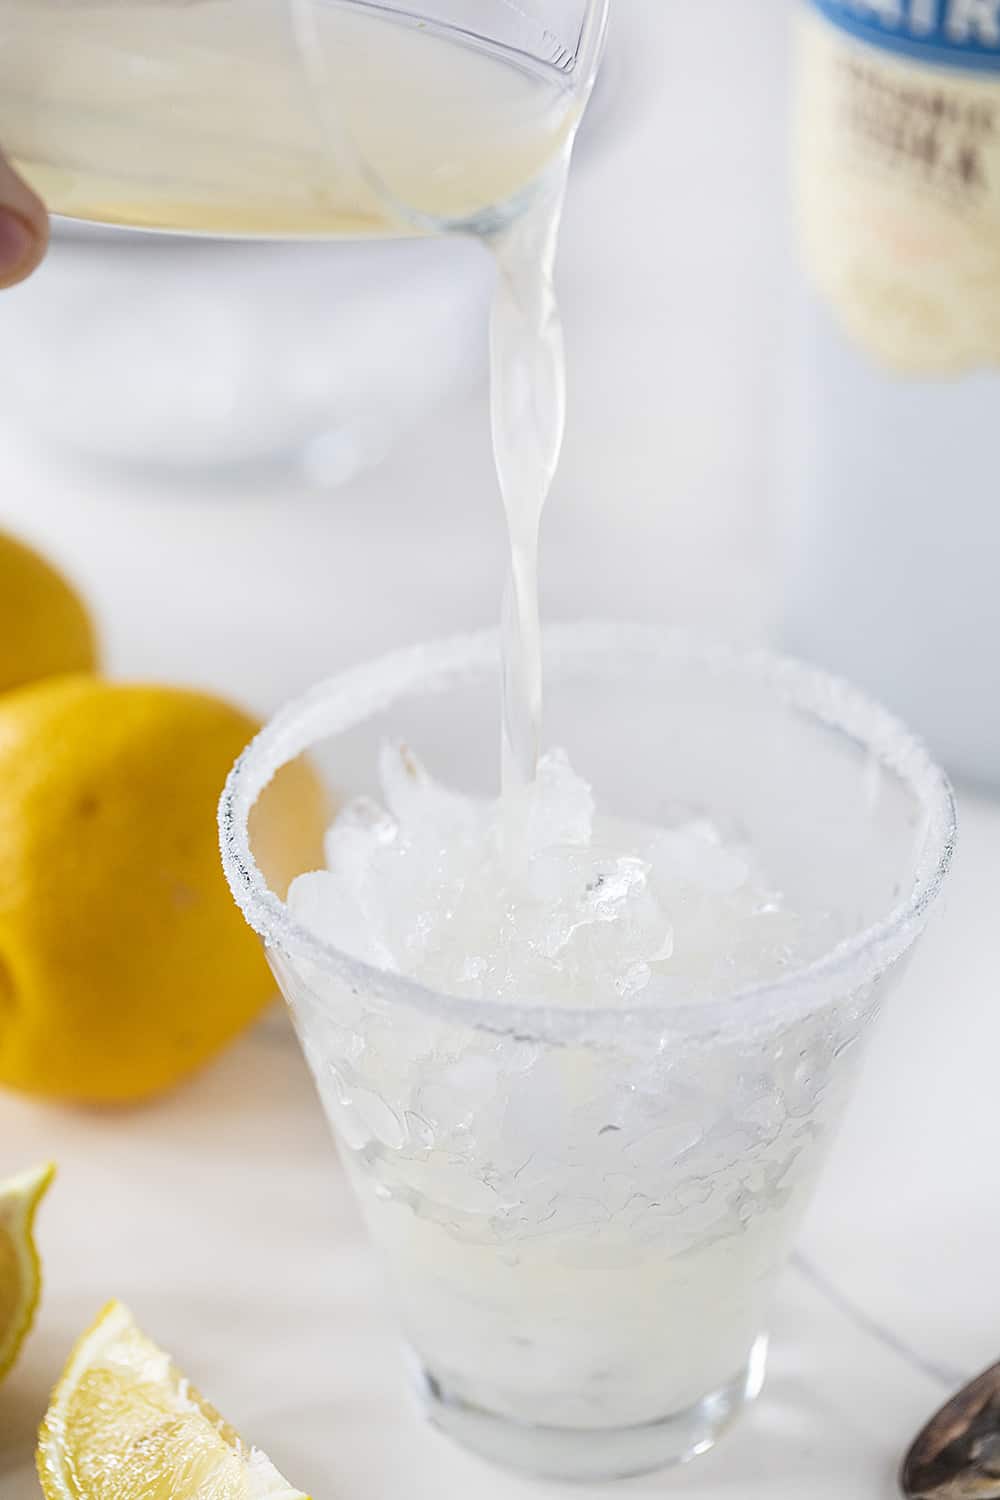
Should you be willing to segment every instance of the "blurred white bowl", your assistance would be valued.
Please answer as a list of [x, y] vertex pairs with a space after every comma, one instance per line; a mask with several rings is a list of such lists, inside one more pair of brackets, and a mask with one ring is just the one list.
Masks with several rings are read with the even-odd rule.
[[94, 228], [57, 223], [48, 260], [32, 279], [0, 297], [0, 419], [24, 436], [84, 458], [149, 470], [230, 472], [279, 463], [299, 463], [319, 482], [339, 483], [376, 461], [457, 383], [485, 375], [487, 311], [493, 271], [485, 251], [467, 241], [265, 242], [219, 241]]

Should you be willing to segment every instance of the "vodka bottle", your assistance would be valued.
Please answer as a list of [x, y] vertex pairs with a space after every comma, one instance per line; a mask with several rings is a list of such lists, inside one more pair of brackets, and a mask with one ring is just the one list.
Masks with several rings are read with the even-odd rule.
[[788, 392], [789, 454], [785, 608], [786, 637], [793, 648], [859, 681], [905, 715], [960, 776], [1000, 784], [1000, 36], [1000, 0], [797, 0], [796, 198], [803, 295], [796, 320], [793, 388]]

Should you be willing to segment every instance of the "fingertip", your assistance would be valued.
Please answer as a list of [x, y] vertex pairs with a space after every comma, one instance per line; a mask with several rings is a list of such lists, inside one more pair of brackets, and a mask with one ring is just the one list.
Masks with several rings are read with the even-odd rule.
[[0, 288], [11, 286], [22, 280], [34, 270], [44, 256], [49, 237], [49, 223], [45, 205], [29, 184], [16, 171], [0, 153]]
[[10, 287], [25, 279], [37, 266], [44, 255], [48, 237], [46, 221], [41, 225], [24, 217], [14, 209], [4, 206], [0, 210], [0, 288]]

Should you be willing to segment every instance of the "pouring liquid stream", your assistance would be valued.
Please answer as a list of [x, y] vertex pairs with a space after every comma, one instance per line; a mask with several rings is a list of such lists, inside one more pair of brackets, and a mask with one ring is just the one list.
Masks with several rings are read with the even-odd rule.
[[533, 205], [493, 239], [498, 273], [491, 332], [491, 408], [494, 455], [508, 527], [510, 565], [504, 597], [501, 635], [502, 675], [502, 789], [507, 797], [534, 779], [538, 760], [542, 702], [542, 671], [538, 581], [538, 555], [541, 515], [559, 459], [565, 423], [565, 364], [562, 332], [553, 280], [557, 237], [568, 167], [568, 154], [554, 166]]

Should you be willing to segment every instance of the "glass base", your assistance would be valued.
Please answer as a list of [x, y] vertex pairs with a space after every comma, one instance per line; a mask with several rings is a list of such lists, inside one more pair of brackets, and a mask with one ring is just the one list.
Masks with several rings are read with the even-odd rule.
[[651, 1422], [623, 1428], [572, 1429], [524, 1425], [451, 1396], [445, 1386], [417, 1362], [415, 1370], [419, 1401], [432, 1425], [468, 1449], [501, 1466], [539, 1477], [578, 1482], [598, 1482], [629, 1478], [685, 1462], [709, 1450], [763, 1387], [768, 1339], [762, 1334], [754, 1343], [744, 1368], [728, 1382], [687, 1408]]

